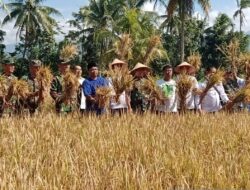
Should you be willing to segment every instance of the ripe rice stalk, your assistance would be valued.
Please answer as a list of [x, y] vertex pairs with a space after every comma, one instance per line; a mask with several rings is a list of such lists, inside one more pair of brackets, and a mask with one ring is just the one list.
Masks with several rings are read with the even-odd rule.
[[192, 90], [193, 84], [192, 78], [189, 76], [185, 74], [180, 74], [177, 81], [177, 92], [179, 99], [180, 105], [179, 103], [180, 107], [180, 111], [181, 113], [185, 113], [186, 109], [186, 103], [187, 95], [190, 90]]
[[70, 71], [67, 71], [63, 76], [63, 98], [65, 103], [67, 104], [72, 98], [76, 97], [77, 92], [79, 88], [79, 83], [78, 79], [76, 75]]
[[250, 53], [241, 53], [239, 59], [239, 61], [241, 65], [242, 66], [246, 76], [246, 80], [249, 81], [250, 77]]
[[105, 86], [101, 87], [98, 87], [96, 90], [96, 94], [98, 102], [98, 107], [100, 108], [104, 108], [108, 106], [110, 98], [112, 95], [112, 88]]
[[148, 45], [144, 56], [142, 56], [142, 58], [141, 62], [146, 65], [147, 65], [154, 59], [158, 57], [167, 57], [167, 55], [165, 51], [162, 47], [161, 41], [161, 37], [158, 35], [153, 35], [155, 36], [151, 36], [148, 42]]
[[29, 95], [29, 87], [28, 83], [24, 80], [20, 79], [21, 80], [16, 79], [11, 82], [11, 87], [10, 85], [9, 91], [11, 91], [10, 95], [11, 93], [12, 95], [17, 97], [17, 99], [22, 98], [22, 99], [26, 99]]
[[134, 81], [133, 76], [132, 76], [127, 68], [123, 68], [125, 69], [117, 69], [108, 71], [108, 76], [110, 77], [112, 84], [113, 89], [114, 87], [115, 95], [115, 101], [118, 102], [120, 96], [124, 91], [127, 92], [131, 91], [132, 90]]
[[119, 40], [114, 43], [115, 51], [116, 54], [119, 59], [127, 61], [131, 59], [133, 57], [132, 52], [133, 42], [131, 36], [130, 38], [130, 34], [123, 34]]
[[8, 89], [8, 83], [6, 79], [6, 78], [1, 75], [0, 76], [0, 97], [3, 97], [7, 95]]
[[234, 39], [228, 44], [230, 45], [222, 45], [221, 47], [217, 47], [218, 50], [225, 55], [226, 59], [229, 64], [231, 64], [233, 70], [236, 71], [238, 66], [239, 66], [240, 47], [240, 45], [239, 40], [235, 39]]
[[148, 75], [147, 78], [143, 79], [142, 80], [139, 86], [137, 86], [138, 90], [142, 93], [146, 95], [149, 99], [155, 99], [161, 101], [162, 101], [166, 98], [165, 97], [161, 89], [156, 83], [157, 79], [154, 77], [150, 75]]
[[64, 47], [63, 48], [60, 52], [60, 58], [65, 61], [68, 61], [74, 59], [77, 55], [78, 54], [77, 47], [74, 45], [70, 44], [68, 45], [67, 45]]
[[50, 85], [53, 79], [53, 75], [51, 69], [49, 67], [43, 66], [38, 70], [36, 77], [37, 80], [39, 85], [40, 85], [40, 88], [42, 85], [45, 91], [49, 91], [50, 87]]
[[195, 67], [196, 71], [199, 71], [202, 63], [201, 60], [201, 55], [197, 52], [193, 53], [187, 58], [188, 63], [189, 63]]
[[208, 79], [206, 87], [203, 91], [200, 97], [200, 104], [201, 104], [205, 96], [209, 90], [210, 89], [215, 85], [220, 83], [224, 81], [224, 76], [225, 72], [221, 70], [217, 70], [216, 73], [212, 74]]
[[250, 84], [248, 84], [248, 85], [238, 91], [234, 97], [233, 96], [232, 102], [226, 105], [226, 109], [230, 111], [231, 109], [232, 111], [233, 106], [238, 103], [250, 103]]

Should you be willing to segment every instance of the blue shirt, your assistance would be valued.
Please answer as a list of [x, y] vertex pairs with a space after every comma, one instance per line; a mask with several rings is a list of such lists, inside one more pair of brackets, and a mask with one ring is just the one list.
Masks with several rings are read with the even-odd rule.
[[103, 86], [108, 86], [108, 83], [106, 79], [102, 77], [97, 77], [97, 79], [93, 80], [95, 79], [88, 78], [84, 81], [83, 86], [83, 91], [85, 96], [95, 96], [96, 94], [96, 88]]

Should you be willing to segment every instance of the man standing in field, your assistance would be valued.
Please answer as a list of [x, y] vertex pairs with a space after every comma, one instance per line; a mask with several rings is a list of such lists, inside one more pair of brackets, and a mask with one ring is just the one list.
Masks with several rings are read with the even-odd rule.
[[[10, 59], [5, 59], [2, 64], [3, 70], [3, 72], [1, 76], [5, 81], [6, 79], [6, 85], [9, 89], [10, 88], [12, 81], [17, 79], [17, 77], [13, 74], [15, 70], [15, 63], [13, 58], [8, 58]], [[15, 106], [15, 102], [16, 102], [14, 98], [12, 98], [12, 95], [10, 91], [9, 91], [7, 95], [4, 97], [0, 97], [0, 116], [2, 116], [4, 112], [8, 114], [11, 114], [13, 111], [14, 113]]]
[[[220, 83], [216, 84], [207, 91], [206, 94], [203, 93], [202, 92], [200, 96], [202, 99], [200, 103], [201, 108], [203, 112], [211, 113], [218, 112], [222, 107], [222, 101], [225, 105], [229, 100], [225, 92], [225, 91], [221, 81]], [[209, 78], [217, 72], [217, 69], [214, 67], [210, 67], [206, 69], [205, 78], [205, 80], [199, 84], [200, 90], [204, 91], [204, 90], [207, 86], [207, 84], [209, 80]]]
[[63, 105], [63, 88], [62, 84], [63, 80], [63, 76], [68, 70], [69, 72], [70, 66], [69, 61], [65, 61], [61, 60], [60, 61], [58, 65], [58, 71], [59, 71], [58, 75], [55, 76], [51, 84], [50, 93], [51, 97], [54, 99], [55, 103], [55, 108], [57, 113], [59, 113], [65, 111], [67, 112], [67, 108], [64, 108]]
[[38, 72], [42, 65], [42, 64], [40, 60], [33, 60], [30, 62], [29, 69], [29, 73], [28, 75], [23, 77], [22, 79], [26, 81], [27, 81], [31, 93], [28, 97], [25, 104], [27, 105], [30, 114], [34, 114], [39, 105], [42, 101], [44, 97], [43, 93], [44, 89], [43, 84], [38, 84], [38, 82], [36, 78]]
[[177, 105], [176, 86], [176, 82], [172, 79], [173, 73], [173, 69], [171, 65], [168, 64], [164, 66], [163, 69], [164, 78], [157, 81], [157, 84], [161, 89], [166, 99], [162, 102], [161, 103], [156, 105], [156, 112], [159, 113], [167, 113], [165, 112], [173, 113], [177, 113]]
[[99, 72], [98, 68], [96, 64], [89, 64], [88, 67], [88, 78], [84, 80], [83, 85], [83, 90], [84, 94], [86, 97], [86, 110], [91, 113], [95, 112], [98, 115], [104, 114], [105, 110], [104, 108], [100, 108], [98, 104], [98, 99], [96, 95], [96, 89], [99, 87], [103, 87], [108, 86], [108, 83], [106, 79], [98, 76]]
[[83, 91], [83, 83], [85, 79], [82, 76], [82, 69], [80, 65], [75, 65], [73, 69], [73, 71], [78, 79], [79, 83], [79, 90], [77, 94], [78, 103], [78, 107], [79, 107], [81, 113], [83, 113], [86, 109], [86, 98]]

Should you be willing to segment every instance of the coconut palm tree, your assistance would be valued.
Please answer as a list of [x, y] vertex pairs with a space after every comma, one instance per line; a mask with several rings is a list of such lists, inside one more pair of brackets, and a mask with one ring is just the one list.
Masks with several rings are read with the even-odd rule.
[[243, 10], [250, 7], [250, 0], [235, 0], [237, 1], [237, 5], [238, 9], [236, 11], [233, 16], [234, 18], [234, 19], [239, 16], [240, 22], [240, 32], [242, 31], [242, 27], [244, 23], [244, 20], [245, 16]]
[[53, 31], [54, 27], [58, 25], [57, 24], [55, 20], [50, 16], [53, 15], [57, 15], [61, 16], [61, 13], [57, 10], [53, 8], [46, 6], [42, 6], [41, 3], [45, 0], [18, 0], [14, 2], [6, 4], [7, 7], [9, 11], [9, 15], [6, 16], [3, 21], [3, 25], [15, 20], [15, 23], [14, 28], [17, 28], [17, 36], [20, 38], [24, 38], [24, 46], [23, 57], [25, 57], [27, 49], [29, 48], [31, 44], [36, 38], [36, 36], [40, 33], [37, 31], [45, 31], [48, 33], [53, 33]]
[[[185, 39], [184, 41], [185, 33], [185, 28], [184, 28], [187, 17], [193, 16], [192, 15], [194, 9], [194, 5], [195, 1], [193, 0], [169, 0], [167, 6], [167, 13], [169, 18], [171, 18], [174, 14], [177, 9], [181, 22], [181, 26], [180, 37], [181, 41], [180, 48], [181, 57], [181, 61], [184, 61], [185, 51], [184, 46]], [[204, 12], [208, 15], [208, 12], [210, 8], [210, 0], [197, 0], [198, 4], [200, 4]]]

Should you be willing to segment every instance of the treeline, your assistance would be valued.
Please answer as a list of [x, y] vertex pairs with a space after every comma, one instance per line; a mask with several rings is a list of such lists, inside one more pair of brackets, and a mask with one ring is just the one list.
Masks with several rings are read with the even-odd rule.
[[[56, 67], [59, 57], [59, 53], [63, 46], [70, 43], [76, 44], [79, 50], [78, 55], [72, 62], [72, 64], [79, 64], [84, 68], [90, 63], [94, 62], [98, 64], [101, 69], [107, 68], [109, 63], [115, 58], [122, 59], [129, 63], [131, 69], [137, 62], [141, 62], [152, 67], [158, 75], [162, 66], [168, 62], [174, 66], [185, 60], [191, 54], [198, 51], [202, 58], [202, 69], [210, 66], [221, 67], [227, 67], [226, 57], [217, 48], [229, 44], [232, 39], [238, 39], [240, 42], [240, 51], [244, 53], [248, 51], [249, 39], [249, 35], [241, 31], [244, 14], [244, 9], [250, 6], [250, 1], [244, 0], [239, 1], [238, 8], [235, 13], [235, 17], [240, 19], [240, 31], [235, 28], [234, 20], [224, 13], [219, 14], [212, 26], [208, 26], [208, 19], [210, 7], [210, 1], [199, 1], [204, 12], [205, 18], [197, 18], [194, 14], [194, 3], [197, 1], [181, 1], [171, 0], [167, 1], [163, 0], [159, 1], [147, 0], [91, 0], [88, 6], [82, 7], [77, 11], [73, 13], [73, 19], [68, 22], [74, 29], [65, 35], [65, 40], [56, 43], [55, 36], [63, 31], [58, 25], [57, 20], [62, 13], [55, 9], [44, 5], [42, 0], [32, 0], [22, 1], [18, 0], [17, 2], [5, 4], [6, 9], [0, 10], [6, 12], [6, 17], [2, 19], [2, 25], [14, 21], [18, 32], [17, 35], [20, 41], [15, 47], [15, 51], [9, 54], [16, 58], [16, 75], [21, 76], [27, 73], [28, 62], [32, 59], [40, 59], [44, 64], [49, 65], [56, 71]], [[143, 11], [142, 7], [147, 2], [154, 2], [158, 6], [165, 7], [167, 15], [159, 15], [157, 9], [153, 12]], [[4, 52], [5, 45], [3, 43], [5, 32], [0, 29], [0, 58], [7, 56]]]

